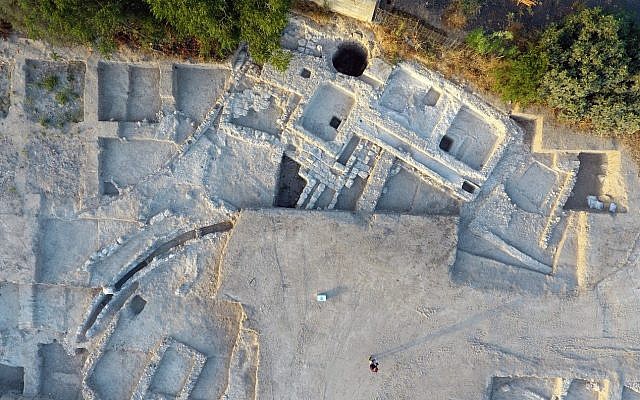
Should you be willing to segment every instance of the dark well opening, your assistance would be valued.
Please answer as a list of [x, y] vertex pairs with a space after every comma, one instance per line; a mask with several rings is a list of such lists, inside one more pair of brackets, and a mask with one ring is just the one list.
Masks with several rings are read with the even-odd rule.
[[449, 152], [453, 144], [453, 139], [445, 135], [446, 136], [443, 136], [439, 144], [439, 148], [444, 151], [447, 152]]
[[303, 190], [306, 185], [306, 182], [299, 174], [300, 165], [295, 161], [285, 155], [283, 155], [280, 167], [280, 170], [278, 182], [278, 191], [276, 195], [275, 202], [275, 207], [295, 208], [296, 205]]
[[310, 78], [311, 76], [311, 71], [305, 68], [303, 68], [300, 74], [303, 78]]
[[129, 306], [133, 314], [136, 315], [140, 314], [143, 310], [146, 305], [147, 302], [141, 296], [137, 295], [132, 298], [132, 299]]
[[476, 186], [466, 181], [464, 181], [462, 185], [462, 189], [467, 192], [470, 193], [474, 193], [476, 188]]
[[331, 121], [330, 119], [329, 125], [335, 129], [338, 129], [341, 123], [341, 119], [338, 118], [334, 116], [332, 116]]
[[337, 71], [346, 75], [357, 77], [361, 76], [368, 64], [368, 57], [366, 49], [362, 45], [352, 42], [340, 44], [337, 49], [332, 58], [332, 62], [334, 67]]

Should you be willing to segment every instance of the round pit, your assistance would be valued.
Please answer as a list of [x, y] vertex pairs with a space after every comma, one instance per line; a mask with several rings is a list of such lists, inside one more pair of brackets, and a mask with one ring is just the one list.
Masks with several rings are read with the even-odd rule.
[[353, 42], [347, 42], [339, 45], [332, 58], [333, 67], [339, 72], [346, 75], [357, 77], [361, 76], [368, 64], [368, 57], [367, 50], [360, 44]]

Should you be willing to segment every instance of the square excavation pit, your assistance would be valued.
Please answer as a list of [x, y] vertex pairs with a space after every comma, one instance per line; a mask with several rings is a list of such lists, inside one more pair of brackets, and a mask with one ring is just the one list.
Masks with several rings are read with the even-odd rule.
[[453, 144], [453, 139], [448, 136], [444, 135], [446, 136], [443, 136], [439, 143], [439, 148], [445, 152], [449, 152], [450, 151]]
[[242, 208], [260, 208], [273, 206], [281, 155], [280, 151], [273, 149], [265, 150], [264, 146], [235, 138], [230, 136], [226, 136], [224, 150], [221, 154], [210, 160], [203, 181], [205, 187], [210, 196], [219, 196], [235, 206]]
[[480, 171], [493, 155], [503, 135], [499, 135], [497, 129], [483, 118], [480, 114], [464, 106], [455, 117], [445, 136], [452, 140], [452, 145], [448, 151], [450, 155], [472, 168]]
[[97, 361], [93, 373], [87, 380], [87, 384], [95, 393], [97, 398], [104, 400], [118, 400], [130, 398], [147, 362], [147, 354], [139, 351], [135, 351], [128, 349], [107, 349]]
[[199, 122], [203, 120], [207, 113], [215, 104], [226, 88], [230, 73], [229, 69], [218, 67], [204, 67], [189, 65], [177, 64], [173, 66], [173, 93], [176, 109], [184, 113], [191, 118]]
[[70, 122], [78, 123], [84, 120], [84, 106], [83, 102], [86, 66], [84, 62], [58, 62], [27, 59], [24, 66], [25, 78], [25, 93], [24, 108], [26, 116], [30, 121], [37, 122], [44, 126], [54, 126], [59, 127]]
[[367, 180], [360, 177], [356, 176], [351, 187], [343, 186], [338, 195], [337, 200], [335, 207], [338, 210], [353, 211], [356, 209], [357, 203], [359, 199], [362, 195], [366, 186]]
[[23, 393], [24, 385], [24, 368], [12, 366], [0, 363], [0, 395], [9, 394], [20, 395]]
[[337, 129], [332, 125], [335, 125], [334, 118], [340, 121], [345, 121], [349, 115], [355, 103], [355, 97], [350, 93], [333, 84], [323, 84], [317, 90], [312, 97], [304, 110], [301, 123], [303, 128], [310, 133], [325, 141], [331, 141], [335, 139], [337, 135]]
[[307, 79], [311, 77], [311, 71], [305, 68], [303, 68], [300, 74], [300, 76], [306, 79]]
[[147, 140], [130, 140], [126, 141], [114, 138], [100, 138], [99, 175], [100, 193], [104, 195], [118, 195], [117, 187], [124, 187], [134, 185], [147, 176], [161, 169], [177, 150], [176, 146], [170, 142]]
[[98, 67], [98, 120], [103, 121], [136, 122], [140, 121], [157, 122], [157, 115], [160, 110], [161, 104], [159, 89], [160, 77], [160, 72], [158, 68], [119, 63], [99, 62]]
[[526, 211], [535, 213], [540, 212], [544, 205], [546, 199], [549, 194], [554, 192], [558, 183], [558, 174], [537, 161], [529, 165], [522, 175], [513, 176], [506, 182], [505, 189], [509, 198], [517, 204], [521, 208]]
[[273, 96], [269, 96], [268, 104], [265, 109], [257, 110], [253, 108], [248, 109], [245, 115], [240, 115], [231, 118], [230, 122], [236, 125], [268, 133], [274, 136], [281, 136], [282, 128], [278, 123], [279, 118], [283, 115], [284, 109], [278, 104], [278, 100]]
[[407, 129], [417, 132], [420, 136], [425, 137], [430, 134], [438, 118], [439, 111], [436, 107], [441, 97], [441, 93], [430, 85], [430, 83], [420, 78], [408, 70], [399, 67], [393, 74], [389, 80], [383, 93], [380, 100], [380, 104], [382, 107], [395, 112], [390, 114], [391, 118]]
[[4, 60], [0, 60], [0, 119], [6, 118], [9, 111], [10, 106], [10, 102], [11, 80], [13, 69], [13, 64], [9, 62]]
[[[96, 220], [84, 220], [80, 219], [68, 221], [59, 219], [46, 219], [41, 222], [41, 236], [36, 267], [36, 282], [53, 284], [60, 283], [68, 283], [85, 284], [86, 277], [78, 271], [80, 265], [94, 252], [98, 249], [98, 229]], [[69, 246], [70, 242], [74, 244]]]

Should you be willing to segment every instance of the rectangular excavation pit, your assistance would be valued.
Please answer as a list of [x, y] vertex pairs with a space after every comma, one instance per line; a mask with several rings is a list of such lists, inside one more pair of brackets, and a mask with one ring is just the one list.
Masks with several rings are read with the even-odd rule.
[[[410, 164], [412, 163], [403, 156], [408, 154], [412, 161], [420, 165], [425, 169], [429, 171], [433, 174], [436, 174], [446, 181], [457, 185], [462, 179], [460, 175], [454, 170], [420, 149], [414, 147], [403, 139], [392, 132], [379, 126], [376, 130], [380, 140], [389, 146], [397, 150], [400, 150], [402, 154], [397, 157]], [[421, 172], [427, 174], [426, 170]]]
[[10, 104], [11, 80], [13, 73], [13, 65], [10, 61], [0, 60], [0, 119], [4, 119], [8, 115]]
[[176, 109], [184, 113], [191, 118], [197, 121], [202, 121], [206, 114], [215, 104], [226, 88], [228, 80], [230, 76], [230, 70], [222, 67], [205, 67], [183, 64], [175, 64], [173, 67], [173, 93]]
[[285, 155], [283, 155], [280, 168], [280, 172], [278, 180], [278, 186], [274, 206], [288, 208], [295, 208], [299, 198], [307, 183], [306, 180], [299, 175], [300, 165], [294, 160]]
[[160, 91], [160, 70], [156, 67], [132, 65], [122, 63], [100, 62], [98, 66], [98, 120], [105, 121], [138, 122], [138, 121], [157, 122], [157, 116], [161, 106]]
[[[569, 210], [598, 211], [606, 212], [613, 202], [615, 204], [615, 212], [626, 212], [626, 190], [620, 172], [620, 155], [616, 153], [591, 153], [583, 152], [578, 154], [579, 167], [571, 193], [564, 205], [564, 209]], [[590, 195], [593, 201], [591, 205], [587, 199]]]
[[490, 400], [534, 399], [532, 398], [545, 399], [549, 399], [560, 398], [563, 387], [563, 379], [559, 378], [545, 378], [522, 376], [524, 377], [515, 376], [513, 377], [493, 377], [491, 381], [491, 391]]
[[304, 129], [310, 133], [325, 141], [331, 141], [335, 139], [337, 135], [337, 129], [348, 117], [355, 103], [355, 99], [353, 95], [345, 90], [333, 84], [328, 83], [320, 86], [316, 91], [309, 101], [303, 113], [301, 124]]
[[318, 209], [322, 210], [327, 209], [335, 197], [336, 191], [328, 187], [327, 187], [318, 198], [315, 204], [315, 208]]
[[444, 190], [424, 181], [421, 177], [405, 164], [396, 159], [395, 163], [399, 163], [397, 172], [390, 173], [384, 185], [384, 189], [375, 207], [375, 211], [419, 215], [435, 214], [448, 215], [454, 215], [459, 213], [460, 201]]
[[176, 146], [170, 142], [147, 140], [124, 140], [113, 138], [99, 138], [100, 147], [99, 166], [100, 193], [104, 195], [117, 195], [117, 187], [124, 187], [134, 185], [147, 176], [161, 169], [177, 150]]
[[79, 399], [82, 386], [81, 372], [84, 360], [84, 354], [80, 353], [72, 356], [67, 353], [61, 344], [55, 343], [43, 344], [38, 344], [38, 355], [40, 362], [40, 394], [55, 399]]
[[152, 379], [149, 388], [149, 392], [174, 398], [178, 395], [187, 382], [192, 368], [193, 368], [194, 362], [192, 355], [184, 351], [182, 351], [173, 344], [165, 351]]
[[58, 127], [71, 122], [80, 122], [84, 120], [84, 91], [86, 66], [84, 62], [75, 61], [61, 62], [27, 59], [24, 64], [25, 80], [25, 90], [24, 111], [29, 120], [39, 123], [43, 126], [54, 126]]
[[0, 326], [3, 329], [17, 329], [20, 321], [21, 304], [20, 303], [20, 287], [19, 285], [7, 282], [2, 282], [0, 285], [0, 310], [3, 310], [0, 314]]
[[465, 191], [471, 194], [475, 193], [475, 192], [478, 188], [477, 186], [467, 181], [463, 181], [461, 188]]
[[440, 112], [436, 107], [441, 98], [441, 93], [430, 85], [430, 83], [405, 68], [398, 68], [392, 75], [387, 82], [386, 87], [380, 99], [380, 105], [388, 110], [395, 111], [389, 115], [393, 119], [408, 130], [414, 131], [423, 137], [427, 137], [431, 132], [439, 117]]
[[357, 203], [359, 199], [362, 195], [364, 191], [366, 184], [367, 180], [360, 177], [356, 176], [350, 188], [345, 186], [340, 190], [335, 207], [335, 209], [341, 210], [352, 211], [356, 210]]
[[360, 138], [354, 134], [350, 139], [343, 149], [337, 161], [339, 164], [346, 165], [348, 161], [351, 157], [360, 142]]
[[20, 367], [12, 366], [0, 363], [0, 395], [8, 394], [21, 395], [24, 389], [24, 368]]
[[498, 134], [497, 128], [485, 120], [477, 113], [465, 107], [463, 107], [455, 117], [442, 140], [445, 140], [444, 146], [448, 149], [442, 148], [443, 144], [441, 140], [441, 149], [475, 170], [481, 170], [494, 154], [496, 148], [504, 135]]

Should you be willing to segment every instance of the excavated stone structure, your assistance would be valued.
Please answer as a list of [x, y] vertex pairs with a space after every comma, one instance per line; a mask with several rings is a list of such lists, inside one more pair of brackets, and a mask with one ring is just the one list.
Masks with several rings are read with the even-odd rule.
[[[230, 64], [195, 64], [122, 55], [106, 60], [80, 49], [61, 49], [54, 58], [42, 44], [21, 39], [2, 43], [0, 70], [0, 208], [2, 216], [0, 259], [0, 395], [59, 399], [282, 399], [327, 398], [637, 399], [640, 382], [637, 301], [640, 221], [637, 169], [612, 141], [557, 135], [536, 116], [504, 114], [472, 93], [411, 61], [392, 65], [382, 59], [369, 31], [338, 26], [322, 28], [301, 17], [293, 17], [281, 41], [292, 57], [286, 72], [256, 65], [241, 48]], [[380, 362], [380, 372], [373, 377], [366, 366], [370, 354]], [[63, 89], [74, 94], [66, 104], [55, 103]], [[56, 75], [56, 85], [48, 90], [42, 81]]]

